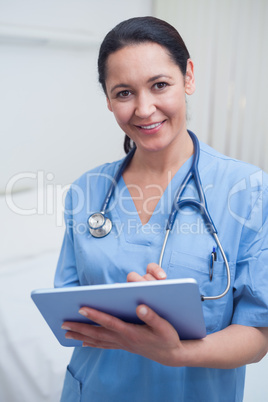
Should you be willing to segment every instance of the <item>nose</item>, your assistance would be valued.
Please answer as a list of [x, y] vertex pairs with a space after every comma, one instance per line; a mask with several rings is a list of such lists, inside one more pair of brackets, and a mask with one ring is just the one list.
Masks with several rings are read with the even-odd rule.
[[151, 94], [143, 92], [138, 95], [136, 99], [135, 111], [135, 115], [140, 118], [147, 118], [153, 114], [156, 110], [156, 106], [154, 101], [154, 97]]

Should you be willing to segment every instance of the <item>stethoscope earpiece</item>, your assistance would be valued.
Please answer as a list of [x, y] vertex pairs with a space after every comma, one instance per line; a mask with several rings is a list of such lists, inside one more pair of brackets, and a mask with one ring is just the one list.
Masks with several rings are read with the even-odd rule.
[[100, 238], [104, 237], [109, 234], [112, 228], [112, 223], [110, 219], [106, 217], [105, 217], [104, 213], [100, 212], [96, 212], [98, 213], [94, 213], [88, 218], [88, 222], [89, 228], [90, 233], [93, 237]]

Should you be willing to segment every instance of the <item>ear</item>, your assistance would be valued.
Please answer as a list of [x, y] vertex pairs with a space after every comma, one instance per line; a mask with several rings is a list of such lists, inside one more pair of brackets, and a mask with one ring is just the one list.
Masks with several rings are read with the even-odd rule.
[[185, 91], [187, 95], [191, 95], [194, 93], [195, 89], [195, 84], [194, 69], [194, 65], [192, 60], [190, 59], [188, 59], [187, 63], [187, 67], [185, 77]]
[[107, 105], [108, 109], [112, 112], [111, 102], [110, 101], [108, 97], [106, 97]]

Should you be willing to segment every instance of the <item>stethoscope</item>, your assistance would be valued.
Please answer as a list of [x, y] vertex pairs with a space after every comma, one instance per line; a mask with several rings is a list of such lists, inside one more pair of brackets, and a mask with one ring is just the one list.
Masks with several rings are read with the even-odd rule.
[[[213, 300], [222, 298], [226, 295], [230, 288], [230, 268], [224, 251], [217, 235], [217, 231], [208, 211], [206, 201], [199, 174], [198, 167], [200, 152], [199, 142], [195, 134], [190, 131], [188, 132], [194, 144], [194, 153], [191, 167], [185, 177], [174, 198], [171, 212], [167, 223], [165, 236], [162, 247], [158, 264], [162, 267], [162, 262], [168, 238], [173, 226], [178, 210], [186, 206], [192, 206], [198, 210], [207, 226], [208, 230], [213, 237], [219, 249], [225, 263], [227, 279], [227, 284], [225, 289], [221, 294], [214, 296], [201, 296], [202, 300]], [[112, 228], [112, 221], [105, 215], [110, 201], [115, 189], [122, 174], [132, 158], [136, 149], [134, 147], [128, 154], [123, 161], [116, 172], [111, 184], [106, 195], [100, 212], [97, 212], [90, 215], [88, 219], [89, 231], [93, 237], [100, 238], [107, 236], [110, 232]], [[194, 179], [200, 201], [191, 198], [181, 199], [183, 193], [187, 185], [192, 178]], [[211, 256], [211, 261], [209, 271], [210, 280], [212, 280], [213, 272], [213, 266], [216, 259], [216, 252], [214, 247]]]

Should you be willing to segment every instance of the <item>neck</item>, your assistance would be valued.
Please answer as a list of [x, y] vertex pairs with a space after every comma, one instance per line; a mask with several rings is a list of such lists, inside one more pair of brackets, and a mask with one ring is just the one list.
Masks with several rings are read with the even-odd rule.
[[167, 147], [158, 151], [150, 151], [138, 148], [137, 149], [131, 162], [130, 167], [131, 170], [144, 174], [149, 174], [160, 175], [165, 174], [168, 172], [172, 172], [172, 177], [189, 158], [193, 154], [194, 150], [193, 144], [191, 139], [187, 131], [178, 138], [177, 138], [176, 142], [172, 143]]

